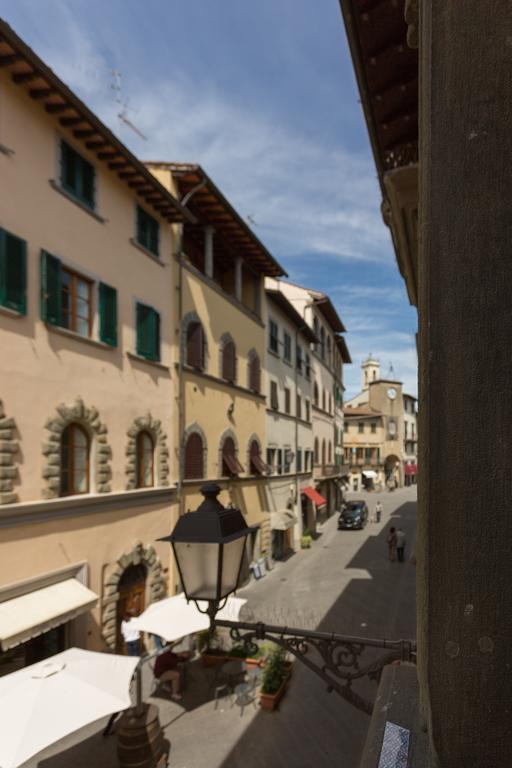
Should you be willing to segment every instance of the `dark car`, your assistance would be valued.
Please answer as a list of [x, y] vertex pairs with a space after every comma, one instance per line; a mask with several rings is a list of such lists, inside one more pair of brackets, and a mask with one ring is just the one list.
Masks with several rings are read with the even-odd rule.
[[368, 521], [368, 509], [366, 503], [363, 501], [348, 501], [345, 505], [339, 517], [338, 524], [338, 529], [360, 529], [364, 528]]

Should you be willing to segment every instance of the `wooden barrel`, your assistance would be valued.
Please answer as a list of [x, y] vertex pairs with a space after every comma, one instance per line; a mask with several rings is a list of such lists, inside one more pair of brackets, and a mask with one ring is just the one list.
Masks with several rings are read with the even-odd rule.
[[122, 715], [117, 728], [117, 751], [120, 768], [160, 768], [167, 764], [166, 753], [166, 744], [161, 726], [159, 722], [158, 711], [156, 705], [144, 703], [138, 708], [131, 708]]

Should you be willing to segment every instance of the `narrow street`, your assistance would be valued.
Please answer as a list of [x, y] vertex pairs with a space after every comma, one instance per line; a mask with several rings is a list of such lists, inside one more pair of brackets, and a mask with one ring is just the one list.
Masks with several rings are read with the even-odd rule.
[[[299, 552], [238, 594], [249, 600], [241, 618], [368, 637], [415, 638], [415, 568], [409, 561], [414, 545], [416, 525], [416, 492], [415, 488], [380, 494], [363, 494], [371, 511], [379, 497], [384, 505], [381, 524], [369, 523], [363, 531], [338, 531], [335, 516], [326, 522], [320, 537], [310, 549]], [[169, 763], [174, 768], [332, 768], [343, 754], [342, 768], [357, 768], [369, 719], [334, 693], [328, 694], [322, 681], [306, 668], [295, 662], [291, 683], [278, 711], [273, 713], [261, 711], [257, 705], [249, 705], [242, 714], [226, 697], [215, 704], [204, 669], [197, 661], [182, 702], [171, 702], [165, 694], [152, 697], [159, 709], [161, 723], [171, 746]], [[115, 764], [116, 736], [102, 738], [103, 720], [69, 737], [25, 766], [46, 768], [88, 768], [93, 764], [98, 768]], [[402, 565], [388, 561], [386, 539], [390, 525], [400, 525], [407, 534], [406, 562]], [[357, 690], [370, 698], [376, 693], [376, 684], [368, 682], [359, 686]], [[150, 692], [150, 676], [146, 666], [144, 692], [147, 699]]]

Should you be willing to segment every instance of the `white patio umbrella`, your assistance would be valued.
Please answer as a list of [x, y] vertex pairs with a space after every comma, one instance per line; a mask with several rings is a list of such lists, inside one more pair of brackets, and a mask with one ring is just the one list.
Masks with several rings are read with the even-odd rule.
[[71, 648], [48, 659], [0, 678], [0, 768], [15, 768], [42, 750], [82, 727], [103, 717], [125, 709], [132, 706], [128, 687], [140, 658], [113, 655]]
[[[187, 603], [185, 596], [182, 594], [167, 598], [152, 604], [139, 616], [131, 620], [139, 630], [160, 636], [168, 642], [173, 642], [189, 635], [207, 629], [209, 625], [209, 619], [207, 615], [199, 611], [193, 602]], [[226, 605], [218, 615], [218, 619], [237, 620], [242, 607], [247, 601], [243, 599], [231, 597], [227, 601]], [[207, 604], [200, 602], [200, 607], [206, 609]]]

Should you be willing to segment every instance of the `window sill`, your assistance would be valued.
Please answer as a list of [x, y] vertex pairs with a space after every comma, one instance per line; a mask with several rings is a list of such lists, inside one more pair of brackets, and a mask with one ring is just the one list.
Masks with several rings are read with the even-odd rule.
[[102, 217], [84, 203], [78, 198], [71, 193], [66, 190], [57, 182], [53, 179], [50, 179], [49, 182], [50, 186], [54, 189], [94, 218], [101, 223], [106, 223], [108, 220]]
[[15, 318], [21, 318], [26, 316], [26, 313], [16, 310], [0, 305], [0, 314], [4, 314], [7, 316]]
[[270, 348], [267, 348], [268, 353], [278, 359], [282, 359], [281, 358], [278, 352], [276, 352]]
[[[183, 371], [222, 385], [228, 388], [236, 390], [240, 392], [258, 399], [264, 402], [266, 400], [265, 396], [259, 393], [235, 383], [231, 383], [226, 380], [205, 372], [187, 364], [183, 364]], [[177, 363], [175, 367], [178, 367]]]
[[170, 373], [170, 367], [158, 361], [150, 360], [144, 357], [128, 351], [127, 356], [130, 360], [147, 364], [153, 366]]
[[49, 323], [45, 323], [47, 329], [50, 331], [61, 335], [98, 348], [111, 351], [117, 348], [110, 345], [90, 337], [83, 336], [73, 331], [60, 326], [54, 325]]
[[168, 266], [160, 259], [160, 257], [152, 252], [133, 238], [129, 238], [130, 244], [142, 252], [151, 259], [162, 267]]

